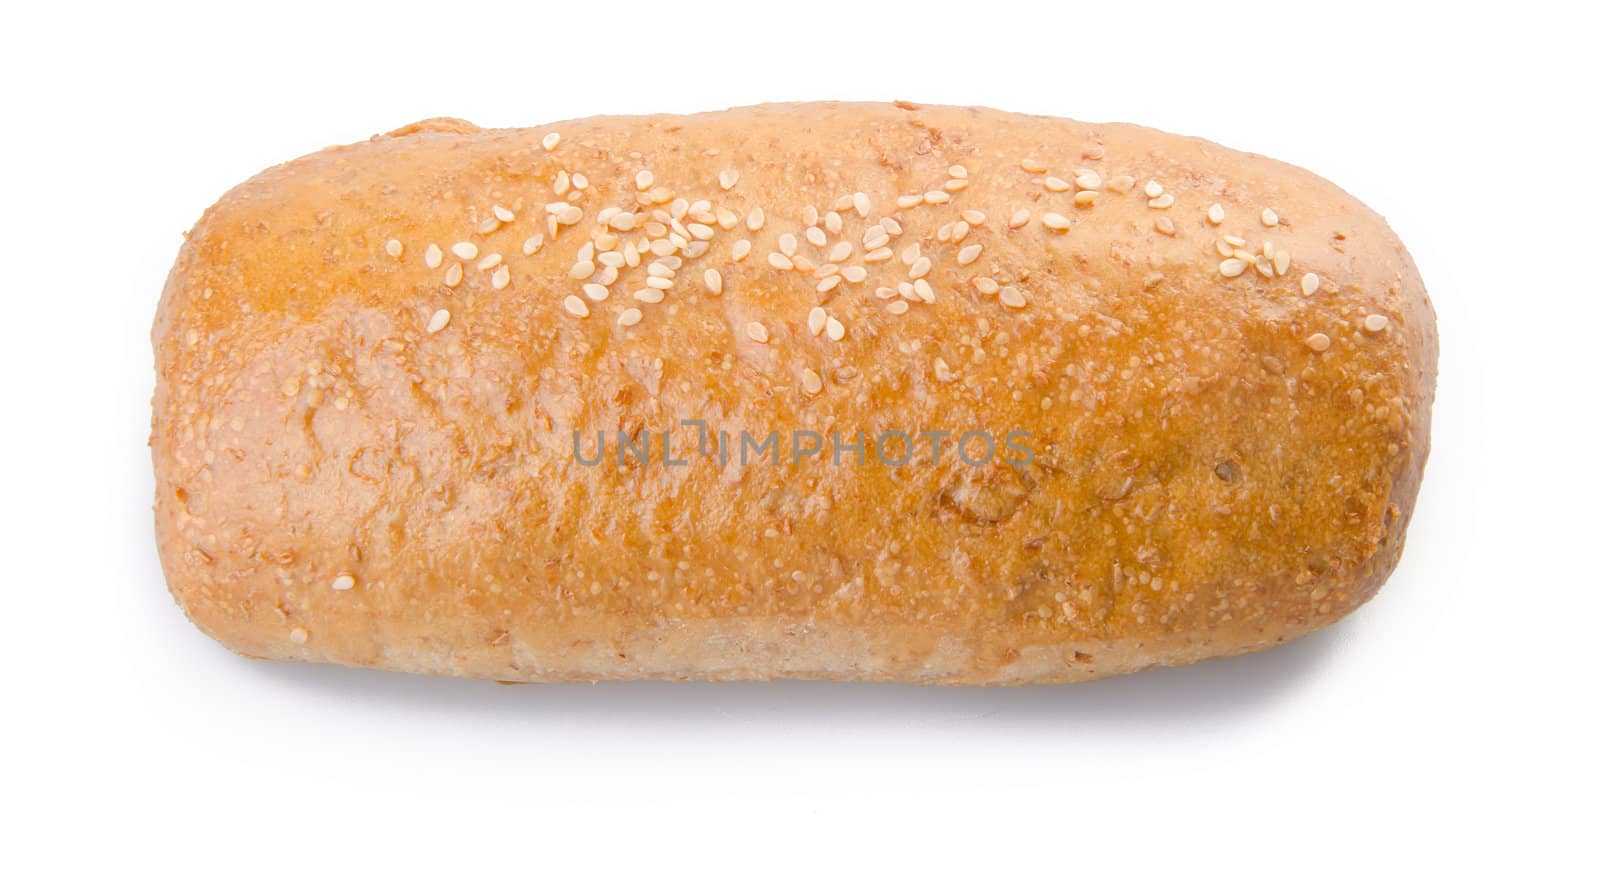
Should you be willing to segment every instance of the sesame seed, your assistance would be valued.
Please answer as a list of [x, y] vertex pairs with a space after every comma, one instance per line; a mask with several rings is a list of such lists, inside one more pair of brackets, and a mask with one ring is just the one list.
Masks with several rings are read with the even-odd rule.
[[478, 270], [489, 270], [500, 264], [502, 260], [502, 256], [497, 253], [492, 253], [483, 257], [477, 264]]
[[912, 290], [915, 295], [925, 303], [931, 304], [936, 301], [934, 292], [926, 279], [919, 278], [915, 280], [912, 286]]
[[981, 227], [987, 222], [987, 215], [982, 211], [971, 209], [961, 211], [961, 219], [974, 227]]
[[501, 205], [496, 204], [492, 206], [491, 212], [498, 220], [504, 223], [512, 223], [515, 219], [515, 215], [512, 211]]
[[654, 177], [652, 171], [645, 169], [636, 173], [635, 178], [636, 191], [649, 191], [654, 183]]
[[901, 251], [900, 256], [901, 262], [909, 266], [915, 263], [918, 258], [922, 255], [920, 243], [913, 242]]
[[588, 179], [583, 173], [573, 173], [571, 176], [571, 181], [573, 188], [582, 191], [587, 189], [588, 185]]
[[1229, 278], [1236, 277], [1244, 273], [1248, 266], [1245, 262], [1237, 258], [1229, 258], [1222, 261], [1219, 266], [1219, 270], [1222, 275]]
[[603, 301], [608, 297], [609, 293], [605, 286], [597, 283], [586, 283], [581, 287], [584, 294], [590, 301], [598, 303]]
[[494, 290], [503, 290], [510, 284], [511, 274], [509, 267], [501, 265], [495, 272], [491, 279], [491, 284]]
[[1275, 271], [1278, 276], [1284, 276], [1289, 269], [1291, 262], [1291, 253], [1287, 250], [1279, 250], [1272, 260]]
[[661, 289], [653, 287], [647, 287], [633, 292], [631, 297], [636, 301], [647, 304], [659, 304], [664, 298], [664, 293]]
[[403, 245], [398, 239], [389, 239], [385, 245], [385, 251], [390, 257], [398, 259], [403, 255], [404, 249]]
[[966, 237], [970, 231], [971, 227], [964, 219], [955, 223], [952, 228], [951, 235], [951, 241], [957, 244], [961, 243]]
[[1319, 290], [1321, 281], [1319, 276], [1315, 273], [1308, 272], [1301, 278], [1301, 287], [1302, 293], [1306, 296], [1310, 296], [1314, 294]]
[[889, 303], [885, 309], [890, 313], [896, 315], [901, 315], [905, 313], [909, 310], [909, 303], [898, 299]]
[[849, 257], [853, 251], [853, 246], [847, 242], [841, 241], [833, 246], [828, 253], [828, 260], [835, 263], [843, 261]]
[[719, 271], [713, 268], [709, 268], [704, 271], [703, 278], [706, 290], [714, 295], [720, 295], [723, 291], [723, 280]]
[[858, 283], [863, 282], [866, 278], [867, 272], [864, 267], [857, 265], [843, 267], [841, 273], [845, 280], [852, 283]]
[[1063, 232], [1070, 230], [1070, 221], [1064, 216], [1058, 213], [1048, 212], [1041, 215], [1041, 221], [1044, 226], [1052, 231]]
[[762, 323], [755, 321], [750, 321], [745, 326], [744, 330], [746, 335], [749, 339], [758, 343], [768, 343], [768, 333], [766, 328]]
[[1261, 221], [1264, 226], [1271, 227], [1277, 226], [1279, 222], [1279, 218], [1276, 212], [1270, 208], [1262, 209], [1261, 217]]
[[563, 196], [567, 194], [570, 189], [570, 178], [568, 173], [564, 170], [559, 170], [552, 183], [552, 190], [558, 196]]
[[335, 578], [331, 584], [331, 589], [339, 591], [348, 590], [353, 588], [356, 582], [353, 575], [346, 573], [341, 573]]
[[1152, 179], [1145, 186], [1144, 191], [1147, 197], [1151, 199], [1157, 198], [1163, 194], [1164, 190], [1163, 186], [1157, 181]]
[[1126, 194], [1134, 187], [1135, 181], [1132, 176], [1123, 174], [1111, 177], [1106, 183], [1107, 189], [1118, 194]]
[[463, 260], [473, 260], [478, 254], [478, 248], [474, 243], [462, 241], [455, 244], [451, 247], [451, 251], [454, 255]]
[[879, 225], [888, 233], [892, 236], [898, 236], [902, 234], [903, 230], [899, 222], [894, 217], [884, 217], [879, 220]]
[[789, 257], [777, 252], [771, 252], [768, 257], [769, 264], [773, 267], [780, 270], [791, 270], [795, 267], [794, 263]]
[[792, 257], [796, 253], [798, 246], [798, 239], [791, 233], [786, 232], [779, 237], [779, 250], [786, 256]]
[[863, 256], [863, 260], [869, 263], [881, 262], [890, 260], [893, 256], [893, 250], [887, 246], [883, 246], [869, 251]]
[[481, 220], [477, 226], [476, 230], [478, 234], [485, 235], [496, 231], [501, 225], [500, 220], [492, 216], [488, 216]]
[[947, 173], [950, 177], [958, 179], [964, 179], [968, 177], [968, 172], [964, 166], [958, 164], [949, 166]]
[[1156, 197], [1147, 201], [1147, 207], [1154, 209], [1165, 209], [1171, 207], [1175, 201], [1174, 195], [1170, 193], [1164, 193]]
[[826, 276], [817, 284], [816, 291], [820, 293], [825, 293], [830, 291], [836, 287], [841, 282], [842, 277], [836, 274]]
[[923, 195], [902, 195], [896, 198], [896, 207], [903, 209], [914, 208], [923, 202]]
[[704, 241], [712, 239], [715, 234], [714, 229], [704, 224], [697, 223], [692, 223], [687, 226], [691, 236], [695, 239]]
[[596, 270], [596, 266], [593, 261], [585, 260], [580, 260], [573, 265], [569, 272], [569, 276], [573, 279], [582, 280], [586, 280], [593, 276]]
[[914, 280], [925, 276], [931, 271], [932, 263], [931, 259], [926, 256], [919, 256], [912, 264], [908, 272], [908, 276]]
[[542, 147], [548, 152], [554, 150], [560, 142], [562, 136], [557, 132], [549, 132], [541, 140]]
[[852, 206], [860, 217], [865, 218], [869, 212], [871, 207], [871, 203], [870, 199], [865, 193], [859, 192], [855, 192], [852, 196]]
[[587, 304], [580, 298], [574, 295], [569, 295], [563, 301], [563, 306], [568, 313], [579, 318], [585, 318], [590, 316], [590, 310]]
[[1021, 308], [1026, 306], [1026, 299], [1022, 292], [1017, 288], [1013, 286], [1004, 286], [999, 292], [999, 301], [1005, 306], [1013, 308]]
[[542, 234], [536, 234], [524, 240], [522, 250], [525, 255], [532, 255], [539, 251], [543, 244], [544, 239]]
[[1020, 209], [1013, 213], [1008, 222], [1008, 227], [1012, 229], [1018, 229], [1026, 225], [1029, 221], [1031, 217], [1029, 212], [1024, 209]]
[[826, 320], [825, 327], [825, 334], [831, 340], [836, 342], [842, 340], [845, 336], [846, 331], [841, 321], [834, 317], [829, 316]]
[[649, 276], [646, 280], [647, 287], [665, 292], [664, 291], [671, 288], [674, 282], [671, 278], [656, 276]]
[[737, 171], [729, 169], [724, 169], [719, 174], [718, 179], [720, 187], [724, 190], [730, 190], [737, 185], [740, 175]]
[[1319, 332], [1311, 335], [1305, 340], [1305, 344], [1312, 350], [1319, 353], [1326, 351], [1331, 345], [1331, 339], [1324, 333]]
[[617, 321], [619, 327], [627, 328], [638, 324], [642, 319], [642, 313], [640, 309], [633, 307], [629, 307], [619, 314]]
[[1221, 240], [1234, 248], [1245, 247], [1248, 242], [1242, 238], [1235, 235], [1224, 235]]
[[817, 247], [822, 247], [826, 245], [827, 241], [827, 235], [819, 228], [812, 226], [805, 229], [805, 236], [808, 242]]
[[959, 265], [964, 266], [970, 265], [980, 257], [984, 247], [980, 244], [973, 244], [964, 247], [957, 255], [957, 261]]
[[843, 219], [837, 211], [829, 211], [824, 218], [824, 226], [830, 234], [838, 234], [842, 231], [843, 225]]
[[288, 637], [291, 642], [297, 645], [303, 645], [309, 640], [309, 633], [304, 627], [295, 627], [289, 633]]
[[827, 313], [821, 306], [811, 308], [808, 314], [807, 321], [807, 328], [813, 336], [820, 335], [827, 321]]
[[900, 281], [897, 285], [898, 294], [909, 300], [920, 300], [916, 293], [914, 288], [910, 282], [906, 281]]
[[995, 295], [1000, 291], [1000, 287], [998, 283], [991, 278], [984, 276], [974, 278], [973, 283], [974, 287], [982, 294], [987, 295]]
[[803, 369], [801, 374], [802, 378], [802, 388], [807, 394], [814, 395], [820, 392], [823, 386], [822, 380], [818, 373], [808, 367]]
[[1073, 185], [1060, 178], [1051, 176], [1045, 179], [1044, 184], [1045, 189], [1052, 192], [1064, 192], [1070, 190]]
[[1167, 217], [1160, 217], [1155, 221], [1154, 226], [1157, 232], [1170, 237], [1175, 236], [1176, 231], [1175, 226], [1171, 219]]
[[1209, 223], [1213, 225], [1219, 225], [1224, 221], [1225, 213], [1223, 208], [1220, 203], [1214, 203], [1207, 209], [1206, 218]]
[[1021, 161], [1019, 165], [1025, 171], [1034, 174], [1042, 174], [1048, 171], [1048, 167], [1030, 158], [1026, 158]]
[[1385, 315], [1374, 313], [1366, 316], [1363, 325], [1366, 331], [1370, 333], [1378, 333], [1384, 331], [1388, 325], [1388, 319]]
[[1099, 174], [1091, 170], [1082, 170], [1077, 173], [1075, 180], [1077, 187], [1088, 190], [1094, 190], [1099, 189], [1102, 185], [1102, 180]]
[[946, 192], [958, 192], [966, 189], [971, 184], [967, 179], [950, 179], [946, 181], [941, 189]]
[[735, 242], [731, 250], [731, 257], [733, 261], [740, 261], [748, 255], [751, 250], [752, 246], [751, 242], [746, 239], [741, 239]]
[[431, 334], [439, 332], [449, 324], [451, 317], [450, 311], [442, 308], [435, 311], [431, 316], [426, 328], [427, 332]]
[[765, 223], [765, 219], [764, 210], [760, 207], [756, 207], [748, 213], [746, 220], [746, 226], [752, 233], [761, 230]]
[[464, 275], [464, 268], [460, 262], [455, 262], [446, 271], [444, 279], [446, 286], [453, 288], [457, 286], [462, 282]]
[[436, 244], [430, 243], [426, 249], [424, 255], [424, 260], [427, 267], [431, 269], [437, 269], [441, 265], [443, 258], [443, 252]]

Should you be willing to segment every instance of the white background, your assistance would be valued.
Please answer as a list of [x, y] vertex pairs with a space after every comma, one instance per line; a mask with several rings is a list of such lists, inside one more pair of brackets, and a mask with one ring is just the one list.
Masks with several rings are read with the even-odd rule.
[[[3, 609], [3, 879], [16, 883], [143, 871], [170, 882], [970, 882], [1463, 882], [1474, 876], [1563, 883], [1594, 876], [1596, 563], [1596, 344], [1595, 30], [1582, 5], [1231, 3], [660, 3], [379, 4], [213, 3], [178, 12], [147, 4], [10, 7], [5, 15], [3, 181], [6, 576]], [[900, 98], [1151, 125], [1282, 158], [1325, 175], [1383, 213], [1412, 250], [1436, 304], [1443, 347], [1432, 456], [1402, 565], [1375, 601], [1333, 629], [1274, 652], [1084, 686], [996, 691], [808, 684], [515, 687], [240, 660], [190, 628], [166, 592], [153, 548], [147, 435], [153, 370], [147, 329], [182, 232], [226, 189], [272, 163], [439, 114], [507, 127], [596, 114], [707, 110], [764, 100]]]

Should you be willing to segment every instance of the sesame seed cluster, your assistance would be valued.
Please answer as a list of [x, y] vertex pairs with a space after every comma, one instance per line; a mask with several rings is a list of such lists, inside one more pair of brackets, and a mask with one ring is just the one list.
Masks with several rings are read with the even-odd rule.
[[[1435, 346], [1431, 310], [1409, 259], [1379, 218], [1331, 185], [1275, 162], [1143, 129], [904, 104], [767, 106], [685, 118], [592, 119], [527, 130], [480, 130], [458, 121], [430, 122], [273, 169], [232, 192], [192, 231], [158, 316], [157, 510], [173, 591], [198, 622], [250, 653], [525, 680], [637, 675], [774, 675], [744, 660], [710, 661], [709, 646], [789, 650], [785, 674], [989, 682], [1078, 679], [1273, 643], [1337, 618], [1368, 597], [1393, 565], [1425, 456]], [[712, 466], [579, 471], [567, 456], [573, 431], [675, 430], [685, 417], [725, 429], [1029, 431], [1040, 458], [1025, 468], [953, 464]]]

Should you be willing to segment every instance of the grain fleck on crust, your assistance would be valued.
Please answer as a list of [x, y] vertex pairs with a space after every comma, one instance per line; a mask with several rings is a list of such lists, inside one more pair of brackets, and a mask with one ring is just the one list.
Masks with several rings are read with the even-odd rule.
[[[163, 294], [153, 333], [158, 378], [152, 431], [159, 547], [172, 594], [201, 629], [241, 654], [513, 681], [818, 678], [964, 684], [1068, 682], [1270, 647], [1331, 623], [1369, 599], [1396, 564], [1426, 458], [1437, 349], [1433, 312], [1411, 258], [1379, 217], [1331, 184], [1283, 163], [1137, 127], [901, 103], [773, 105], [685, 117], [595, 118], [530, 129], [483, 130], [459, 120], [431, 120], [273, 168], [228, 192], [189, 233]], [[574, 457], [573, 437], [679, 428], [689, 418], [713, 432], [947, 430], [1027, 431], [1032, 460], [978, 465], [919, 449], [902, 465], [871, 459], [587, 466]]]

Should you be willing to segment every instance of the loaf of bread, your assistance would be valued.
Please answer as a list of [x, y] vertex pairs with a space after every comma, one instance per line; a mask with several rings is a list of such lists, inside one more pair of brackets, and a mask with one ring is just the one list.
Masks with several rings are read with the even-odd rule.
[[907, 103], [770, 105], [690, 116], [592, 118], [530, 129], [484, 130], [458, 120], [434, 119], [273, 168], [228, 192], [187, 235], [156, 314], [153, 446], [158, 544], [172, 594], [201, 630], [246, 656], [516, 681], [811, 678], [957, 684], [1068, 682], [1268, 648], [1329, 624], [1368, 600], [1396, 565], [1426, 459], [1437, 350], [1434, 314], [1412, 260], [1381, 218], [1330, 183], [1283, 163], [1144, 128]]

